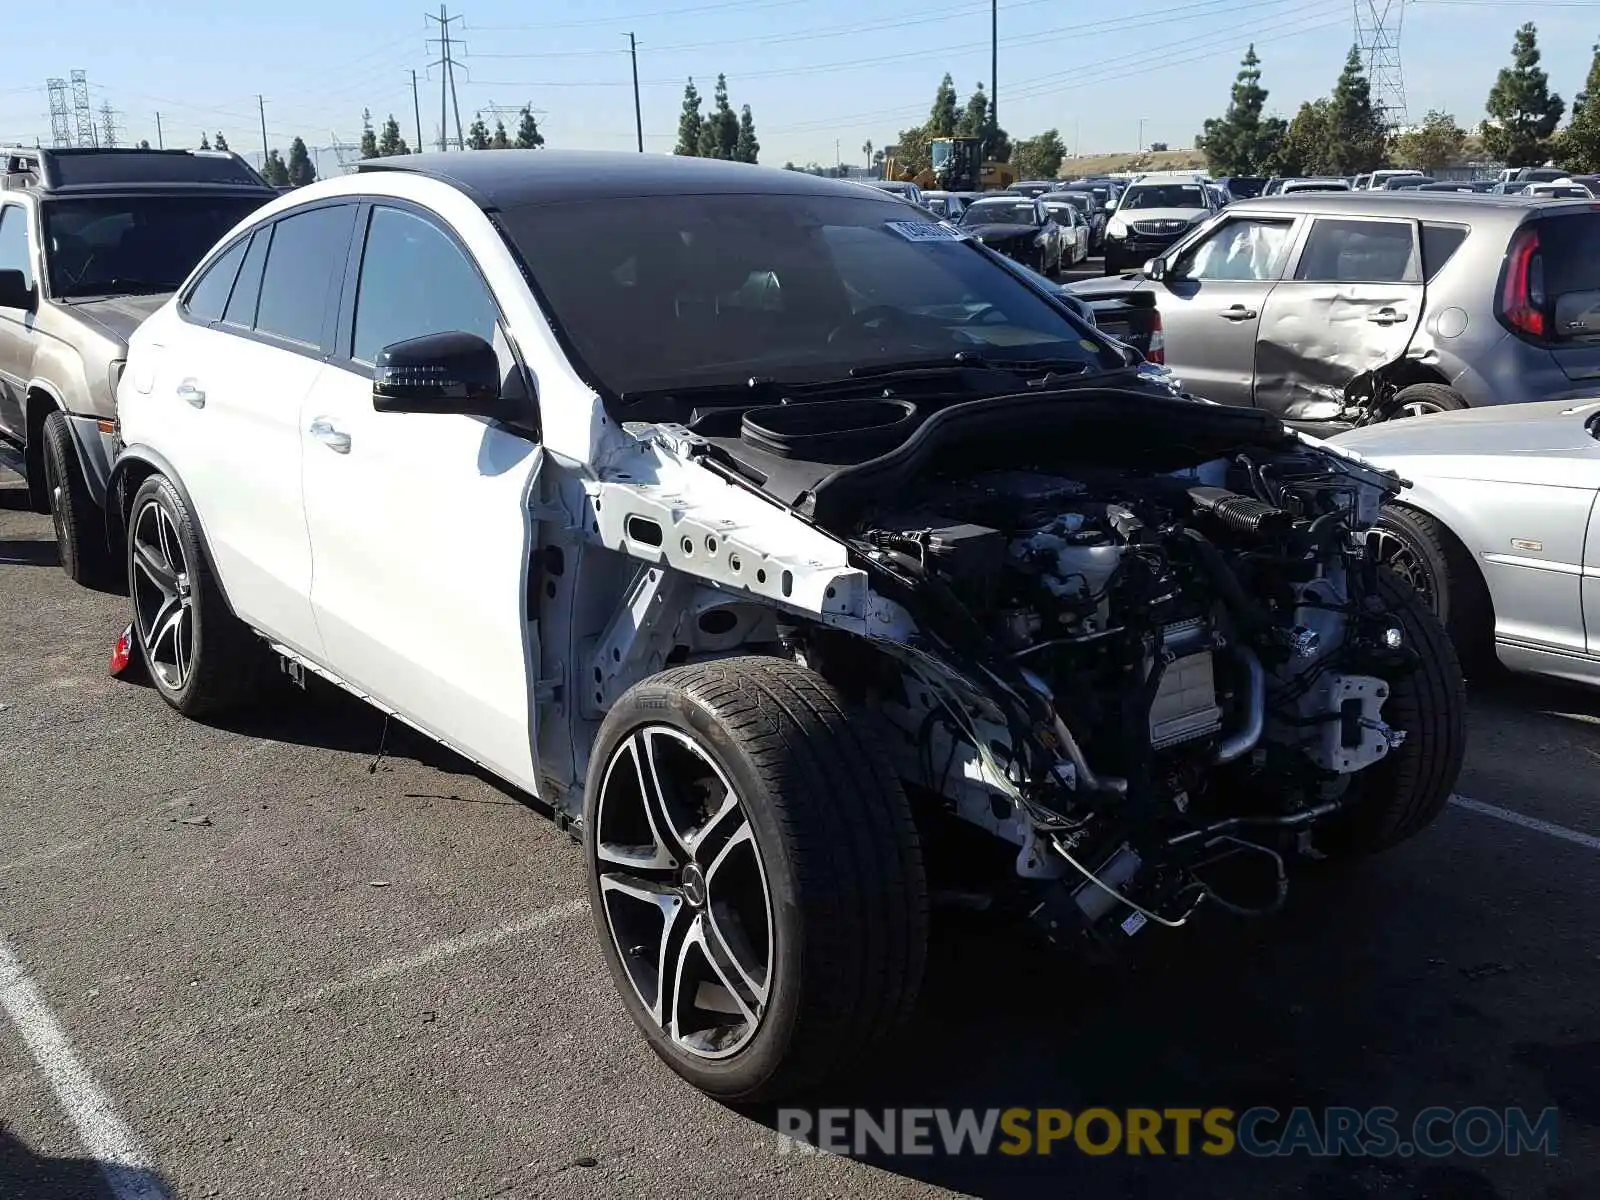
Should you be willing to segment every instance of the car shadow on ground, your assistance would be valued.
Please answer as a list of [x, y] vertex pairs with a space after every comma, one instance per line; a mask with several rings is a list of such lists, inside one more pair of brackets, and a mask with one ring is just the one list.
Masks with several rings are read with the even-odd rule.
[[60, 562], [55, 541], [29, 539], [0, 539], [0, 566], [7, 565], [38, 566], [56, 567]]
[[[93, 1200], [108, 1195], [161, 1197], [170, 1194], [168, 1186], [158, 1175], [147, 1170], [105, 1164], [90, 1158], [59, 1158], [38, 1155], [0, 1124], [0, 1196], [29, 1200]], [[117, 1190], [113, 1194], [106, 1186], [108, 1175], [114, 1180]]]
[[[1429, 918], [1410, 916], [1411, 873], [1380, 859], [1353, 865], [1318, 865], [1295, 879], [1287, 908], [1275, 917], [1252, 920], [1202, 912], [1187, 930], [1145, 928], [1127, 959], [1109, 970], [1054, 951], [1024, 928], [972, 913], [939, 912], [922, 998], [908, 1030], [883, 1049], [863, 1076], [789, 1102], [803, 1109], [864, 1109], [878, 1118], [884, 1109], [1066, 1109], [1276, 1108], [1391, 1105], [1408, 1114], [1432, 1103], [1531, 1103], [1532, 1096], [1504, 1096], [1500, 1078], [1477, 1064], [1596, 1056], [1594, 1046], [1507, 1046], [1508, 1032], [1471, 1002], [1476, 964], [1441, 957], [1464, 952], [1452, 937], [1430, 936]], [[906, 1177], [987, 1199], [1066, 1194], [1101, 1197], [1309, 1197], [1313, 1200], [1491, 1200], [1502, 1194], [1469, 1160], [1217, 1157], [1175, 1155], [1169, 1126], [1165, 1158], [1084, 1154], [1068, 1140], [1050, 1156], [882, 1154], [869, 1142], [852, 1155]], [[1582, 1073], [1564, 1080], [1540, 1071], [1566, 1115], [1600, 1103], [1600, 1080]], [[770, 1106], [745, 1114], [768, 1126], [780, 1148], [786, 1116]], [[1454, 915], [1464, 922], [1491, 920], [1487, 902]], [[1600, 1194], [1551, 1189], [1546, 1197]]]

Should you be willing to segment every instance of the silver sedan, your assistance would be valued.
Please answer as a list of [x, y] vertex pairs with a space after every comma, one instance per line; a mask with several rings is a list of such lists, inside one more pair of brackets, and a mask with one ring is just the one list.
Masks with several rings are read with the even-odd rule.
[[1430, 602], [1448, 627], [1464, 665], [1481, 670], [1497, 665], [1600, 686], [1600, 482], [1600, 401], [1559, 401], [1443, 413], [1367, 427], [1333, 437], [1332, 442], [1397, 472], [1411, 484], [1386, 510], [1371, 537], [1375, 552]]

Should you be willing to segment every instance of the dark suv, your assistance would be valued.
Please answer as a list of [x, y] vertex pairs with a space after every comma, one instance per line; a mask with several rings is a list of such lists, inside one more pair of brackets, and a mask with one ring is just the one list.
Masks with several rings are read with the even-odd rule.
[[53, 515], [62, 567], [80, 583], [100, 583], [115, 570], [108, 554], [103, 506], [114, 428], [116, 390], [131, 332], [165, 301], [219, 237], [277, 193], [241, 158], [226, 151], [0, 148], [0, 460], [25, 475], [33, 507]]
[[1596, 395], [1600, 390], [1600, 205], [1590, 202], [1472, 194], [1401, 191], [1274, 196], [1235, 203], [1131, 276], [1075, 283], [1071, 289], [1086, 300], [1153, 292], [1162, 320], [1167, 363], [1194, 393], [1216, 402], [1259, 407], [1296, 422], [1342, 426], [1473, 406]]

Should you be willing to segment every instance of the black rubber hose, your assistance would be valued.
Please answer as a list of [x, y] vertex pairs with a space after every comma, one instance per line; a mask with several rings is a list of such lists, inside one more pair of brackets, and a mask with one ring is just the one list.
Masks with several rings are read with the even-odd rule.
[[1234, 619], [1250, 638], [1263, 638], [1270, 630], [1272, 622], [1265, 608], [1247, 593], [1234, 572], [1214, 545], [1200, 531], [1186, 528], [1183, 532], [1199, 566], [1203, 569]]

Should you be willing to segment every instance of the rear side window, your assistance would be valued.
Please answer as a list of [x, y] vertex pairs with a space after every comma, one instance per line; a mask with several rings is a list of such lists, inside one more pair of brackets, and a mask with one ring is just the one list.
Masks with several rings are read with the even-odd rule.
[[1319, 219], [1314, 224], [1294, 274], [1297, 281], [1356, 283], [1414, 283], [1422, 280], [1411, 222], [1352, 219]]
[[272, 235], [271, 227], [257, 230], [250, 240], [249, 247], [226, 307], [223, 319], [225, 323], [247, 329], [254, 326], [263, 268]]
[[201, 276], [190, 292], [184, 306], [189, 315], [198, 321], [208, 323], [221, 320], [250, 240], [244, 237], [222, 254]]
[[354, 212], [351, 204], [314, 209], [285, 217], [275, 223], [260, 289], [255, 325], [258, 332], [268, 333], [311, 346], [321, 344], [333, 280], [344, 272]]
[[1466, 226], [1433, 222], [1423, 222], [1421, 226], [1421, 241], [1422, 261], [1425, 281], [1431, 281], [1465, 241], [1470, 231]]

